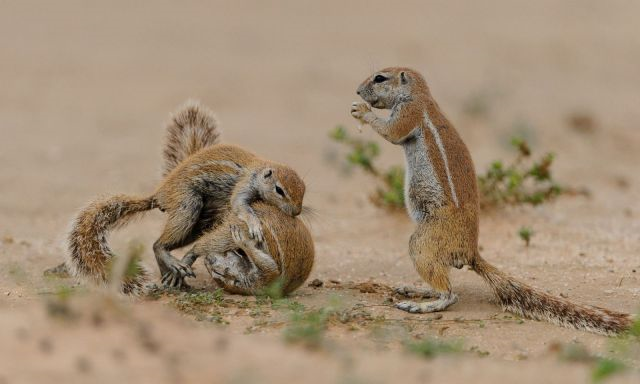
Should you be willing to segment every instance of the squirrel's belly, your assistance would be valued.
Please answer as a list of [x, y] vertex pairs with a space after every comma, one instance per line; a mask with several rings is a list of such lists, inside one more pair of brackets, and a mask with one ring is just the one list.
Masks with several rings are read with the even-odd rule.
[[423, 135], [422, 129], [416, 129], [414, 136], [403, 143], [406, 161], [405, 188], [404, 186], [405, 204], [409, 215], [415, 222], [421, 222], [427, 219], [435, 209], [443, 205], [445, 196], [440, 182], [437, 177], [436, 172], [429, 156]]

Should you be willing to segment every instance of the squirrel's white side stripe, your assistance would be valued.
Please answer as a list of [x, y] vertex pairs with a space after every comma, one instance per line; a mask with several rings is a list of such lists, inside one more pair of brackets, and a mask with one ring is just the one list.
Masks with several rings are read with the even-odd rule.
[[[284, 254], [283, 250], [279, 241], [278, 237], [275, 232], [271, 226], [267, 224], [263, 224], [263, 229], [265, 225], [266, 226], [276, 243], [277, 248], [278, 252], [278, 256], [280, 261], [280, 266], [284, 266], [284, 259], [283, 261]], [[281, 276], [283, 276], [285, 271], [284, 272], [284, 267], [280, 267], [282, 268], [282, 272]], [[265, 247], [267, 247], [266, 242], [266, 238], [265, 241]], [[270, 257], [273, 259], [273, 256]]]
[[452, 198], [456, 206], [459, 207], [459, 204], [454, 184], [451, 175], [445, 150], [439, 134], [435, 126], [434, 126], [427, 113], [425, 111], [424, 116], [425, 121], [435, 140], [440, 152], [443, 159], [444, 166], [451, 192]]

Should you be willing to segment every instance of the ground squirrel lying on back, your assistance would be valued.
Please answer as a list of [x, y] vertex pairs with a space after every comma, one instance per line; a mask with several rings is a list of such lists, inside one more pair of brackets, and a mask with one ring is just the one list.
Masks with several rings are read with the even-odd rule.
[[312, 268], [314, 259], [314, 247], [312, 237], [303, 222], [299, 218], [288, 215], [276, 208], [258, 200], [252, 206], [262, 225], [264, 236], [264, 242], [259, 242], [250, 236], [246, 226], [233, 212], [229, 212], [221, 224], [198, 239], [182, 261], [190, 265], [200, 256], [204, 256], [205, 265], [216, 283], [228, 292], [242, 294], [253, 294], [258, 293], [275, 283], [279, 284], [282, 294], [287, 294], [299, 287], [307, 278]]
[[[605, 334], [614, 334], [629, 328], [631, 321], [630, 315], [595, 307], [575, 304], [561, 298], [554, 297], [532, 288], [498, 270], [480, 256], [478, 246], [478, 195], [474, 167], [468, 150], [453, 126], [446, 118], [433, 98], [423, 77], [415, 71], [407, 68], [392, 67], [374, 73], [359, 86], [357, 92], [366, 102], [353, 102], [350, 113], [362, 123], [370, 125], [373, 129], [391, 143], [403, 146], [406, 158], [405, 200], [408, 213], [418, 226], [409, 241], [409, 253], [419, 274], [434, 289], [424, 290], [405, 288], [398, 291], [408, 297], [438, 298], [434, 301], [419, 303], [408, 301], [397, 303], [397, 308], [414, 313], [441, 311], [457, 301], [457, 296], [452, 292], [448, 275], [450, 267], [460, 268], [467, 264], [487, 281], [505, 310], [533, 319], [549, 321], [560, 325]], [[388, 119], [381, 118], [371, 111], [370, 105], [376, 108], [392, 110]]]
[[[170, 251], [191, 243], [223, 219], [230, 210], [248, 226], [248, 234], [259, 242], [264, 241], [260, 223], [250, 204], [257, 200], [263, 201], [276, 207], [289, 216], [297, 216], [301, 211], [306, 186], [294, 170], [286, 166], [261, 159], [249, 152], [236, 146], [216, 144], [219, 134], [214, 117], [210, 111], [194, 102], [189, 102], [174, 116], [167, 128], [168, 138], [164, 154], [165, 160], [164, 179], [153, 195], [141, 198], [119, 195], [94, 201], [79, 213], [73, 224], [69, 237], [69, 267], [76, 275], [89, 277], [102, 282], [106, 281], [108, 264], [113, 255], [106, 241], [108, 231], [123, 224], [136, 213], [158, 208], [169, 216], [162, 234], [153, 247], [164, 285], [177, 287], [181, 286], [187, 276], [195, 276], [190, 265], [182, 262], [171, 255]], [[122, 290], [128, 293], [137, 293], [143, 291], [148, 273], [141, 267], [135, 278], [124, 279]]]

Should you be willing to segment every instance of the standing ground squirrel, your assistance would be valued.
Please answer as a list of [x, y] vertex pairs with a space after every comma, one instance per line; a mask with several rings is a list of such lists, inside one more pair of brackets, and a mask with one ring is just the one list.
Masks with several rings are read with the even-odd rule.
[[[452, 291], [448, 276], [450, 267], [461, 268], [467, 264], [490, 285], [504, 310], [537, 320], [546, 320], [559, 325], [605, 334], [614, 334], [628, 329], [631, 322], [631, 315], [590, 306], [576, 304], [538, 291], [498, 270], [480, 256], [478, 246], [479, 207], [475, 171], [468, 149], [452, 125], [446, 118], [432, 96], [424, 78], [416, 71], [406, 68], [391, 67], [374, 73], [359, 86], [357, 92], [366, 102], [353, 102], [351, 109], [352, 116], [373, 129], [391, 143], [403, 146], [406, 158], [405, 199], [409, 215], [418, 225], [409, 242], [409, 253], [419, 274], [434, 289], [424, 290], [405, 288], [396, 291], [408, 297], [438, 298], [434, 301], [419, 303], [408, 301], [397, 303], [397, 308], [413, 313], [442, 311], [457, 301], [457, 297]], [[388, 119], [381, 118], [372, 112], [370, 105], [376, 108], [392, 110]]]
[[312, 268], [314, 259], [314, 247], [311, 235], [301, 219], [286, 214], [271, 205], [257, 201], [252, 206], [261, 223], [264, 234], [264, 242], [259, 242], [250, 236], [246, 226], [233, 212], [229, 212], [221, 224], [198, 239], [191, 250], [185, 255], [184, 262], [190, 265], [200, 256], [204, 256], [205, 265], [215, 281], [228, 292], [242, 294], [256, 294], [275, 283], [279, 284], [282, 294], [287, 294], [299, 287], [307, 278]]
[[[190, 265], [171, 256], [170, 251], [190, 244], [220, 221], [230, 211], [247, 225], [249, 236], [260, 242], [264, 240], [259, 220], [250, 204], [259, 200], [271, 204], [290, 216], [296, 216], [301, 212], [305, 188], [304, 183], [294, 170], [286, 166], [261, 159], [249, 152], [236, 146], [216, 144], [219, 134], [212, 112], [194, 102], [189, 102], [173, 116], [167, 128], [168, 136], [164, 155], [165, 159], [164, 178], [154, 194], [148, 197], [134, 197], [118, 195], [92, 202], [79, 213], [73, 224], [69, 237], [69, 257], [68, 264], [75, 275], [89, 277], [101, 282], [107, 281], [108, 264], [113, 255], [106, 241], [108, 230], [122, 225], [135, 214], [156, 208], [168, 214], [168, 219], [162, 234], [153, 247], [164, 285], [180, 287], [187, 276], [195, 277]], [[127, 293], [142, 293], [149, 273], [140, 268], [135, 277], [126, 277], [121, 289]]]

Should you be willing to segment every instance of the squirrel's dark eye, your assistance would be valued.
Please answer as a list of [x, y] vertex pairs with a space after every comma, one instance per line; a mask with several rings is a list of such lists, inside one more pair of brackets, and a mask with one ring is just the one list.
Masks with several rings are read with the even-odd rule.
[[384, 76], [380, 75], [376, 75], [374, 79], [374, 82], [377, 83], [381, 83], [387, 80], [388, 79]]
[[277, 192], [280, 196], [285, 197], [284, 191], [278, 186], [276, 186], [275, 188], [276, 194]]

